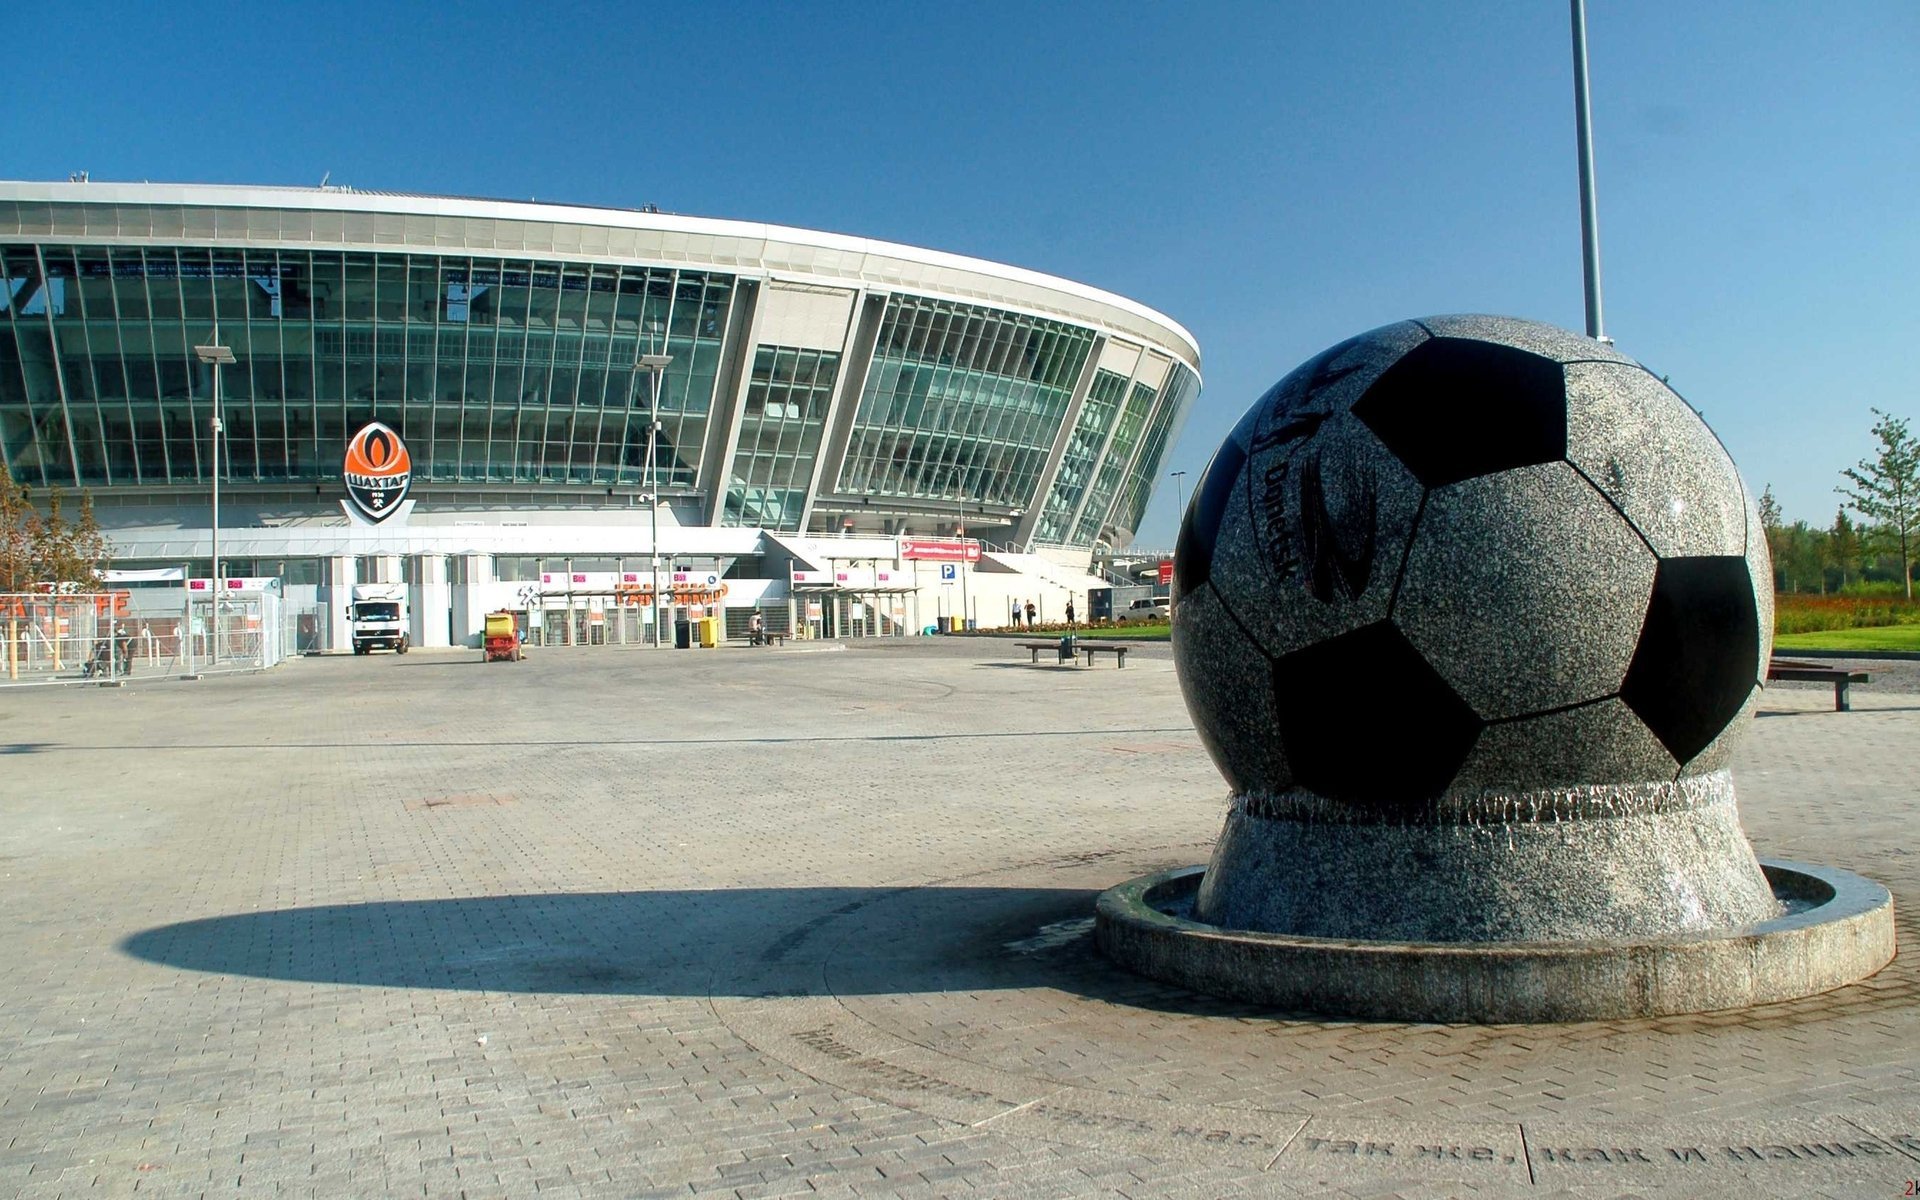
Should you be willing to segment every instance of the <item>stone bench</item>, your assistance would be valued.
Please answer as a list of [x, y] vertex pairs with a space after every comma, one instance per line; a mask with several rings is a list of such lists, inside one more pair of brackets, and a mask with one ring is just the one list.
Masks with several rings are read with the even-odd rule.
[[1099, 653], [1110, 653], [1116, 656], [1116, 667], [1124, 667], [1124, 660], [1128, 651], [1136, 648], [1135, 644], [1102, 642], [1077, 639], [1069, 647], [1063, 645], [1060, 639], [1048, 641], [1019, 641], [1016, 645], [1030, 650], [1030, 661], [1037, 663], [1039, 653], [1044, 650], [1053, 651], [1058, 655], [1057, 662], [1064, 663], [1071, 661], [1074, 654], [1085, 653], [1088, 667], [1093, 664], [1094, 656]]
[[1808, 662], [1774, 659], [1769, 664], [1766, 677], [1768, 681], [1787, 681], [1833, 683], [1835, 691], [1835, 712], [1850, 711], [1849, 685], [1853, 683], [1869, 683], [1871, 678], [1868, 672]]
[[1116, 658], [1116, 667], [1123, 667], [1126, 654], [1130, 650], [1136, 648], [1131, 644], [1126, 644], [1085, 641], [1077, 641], [1075, 645], [1076, 650], [1087, 655], [1087, 666], [1092, 666], [1095, 653], [1112, 653]]
[[1070, 661], [1069, 653], [1058, 639], [1047, 641], [1020, 641], [1015, 644], [1021, 648], [1027, 648], [1031, 651], [1030, 662], [1037, 663], [1039, 654], [1042, 650], [1055, 651], [1058, 655], [1058, 662], [1063, 663]]

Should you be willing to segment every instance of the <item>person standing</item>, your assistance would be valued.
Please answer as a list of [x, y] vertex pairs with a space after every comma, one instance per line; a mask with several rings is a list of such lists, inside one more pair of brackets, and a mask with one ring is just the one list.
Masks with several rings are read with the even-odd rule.
[[1027, 626], [1030, 630], [1036, 627], [1037, 608], [1033, 601], [1028, 600], [1025, 605], [1025, 615]]
[[1076, 613], [1074, 603], [1071, 595], [1069, 595], [1065, 606], [1065, 618], [1067, 623], [1070, 627], [1074, 626]]
[[1012, 608], [1011, 621], [1011, 626], [1017, 629], [1021, 626], [1022, 611], [1020, 603], [1017, 599], [1011, 601]]

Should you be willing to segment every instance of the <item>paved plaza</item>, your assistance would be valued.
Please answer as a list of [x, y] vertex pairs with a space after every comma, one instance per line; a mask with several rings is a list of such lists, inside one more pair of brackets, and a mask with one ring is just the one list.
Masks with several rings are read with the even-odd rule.
[[[1706, 1016], [1539, 1027], [1362, 1024], [1268, 1014], [1143, 980], [1107, 964], [1091, 946], [1091, 903], [1100, 890], [1150, 870], [1204, 860], [1224, 816], [1225, 788], [1193, 734], [1164, 645], [1094, 669], [1056, 667], [994, 640], [916, 639], [839, 650], [534, 651], [524, 664], [480, 664], [477, 652], [299, 660], [262, 676], [0, 693], [0, 1196], [567, 1196], [1902, 1196], [1920, 1174], [1920, 974], [1912, 948], [1867, 983], [1799, 1002]], [[1834, 714], [1830, 688], [1773, 688], [1735, 768], [1746, 826], [1762, 855], [1848, 867], [1890, 886], [1913, 948], [1920, 678], [1899, 668]]]

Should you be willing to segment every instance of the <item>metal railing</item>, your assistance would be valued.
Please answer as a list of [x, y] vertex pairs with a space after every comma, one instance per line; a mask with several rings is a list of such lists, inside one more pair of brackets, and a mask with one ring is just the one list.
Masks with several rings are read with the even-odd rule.
[[189, 601], [183, 589], [141, 589], [134, 591], [56, 595], [33, 593], [0, 594], [0, 686], [134, 680], [197, 675], [210, 671], [255, 670], [278, 665], [287, 652], [278, 595], [223, 597], [216, 613], [210, 596]]

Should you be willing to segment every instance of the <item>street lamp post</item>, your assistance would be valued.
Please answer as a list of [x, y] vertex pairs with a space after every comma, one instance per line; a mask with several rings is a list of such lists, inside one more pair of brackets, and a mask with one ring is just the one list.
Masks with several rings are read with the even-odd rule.
[[223, 575], [219, 549], [219, 515], [220, 435], [222, 431], [221, 367], [234, 363], [236, 358], [231, 349], [221, 343], [216, 322], [211, 344], [194, 346], [194, 351], [198, 361], [211, 367], [213, 376], [211, 431], [211, 516], [210, 522], [213, 584], [210, 663], [217, 664], [219, 651], [221, 594], [223, 590]]
[[[1183, 482], [1186, 471], [1174, 471], [1169, 474], [1176, 484], [1175, 547], [1177, 552], [1179, 530], [1184, 518], [1184, 497]], [[1172, 609], [1172, 593], [1170, 589], [1169, 594], [1169, 610], [1170, 616]]]
[[1609, 341], [1604, 332], [1602, 306], [1599, 244], [1586, 38], [1585, 0], [1570, 0], [1582, 233], [1586, 336], [1602, 342]]
[[660, 562], [658, 539], [658, 490], [656, 464], [656, 445], [659, 426], [657, 414], [659, 392], [665, 369], [671, 362], [671, 356], [663, 354], [640, 355], [639, 365], [650, 377], [650, 394], [646, 468], [646, 481], [650, 518], [651, 600], [652, 608], [653, 646], [661, 647]]

